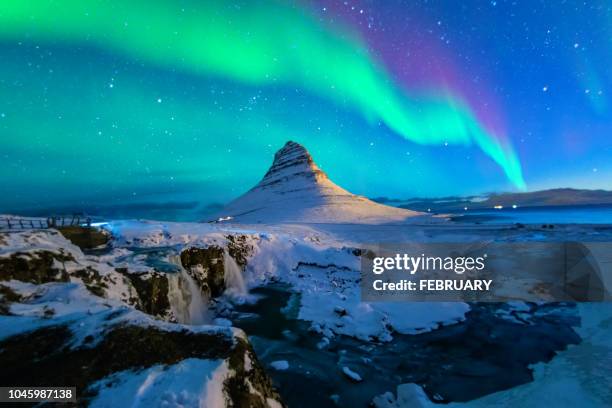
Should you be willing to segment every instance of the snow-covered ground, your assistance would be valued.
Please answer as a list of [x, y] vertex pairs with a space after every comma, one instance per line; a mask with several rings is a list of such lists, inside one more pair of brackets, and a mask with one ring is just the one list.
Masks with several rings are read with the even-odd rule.
[[[190, 247], [203, 248], [213, 245], [227, 247], [231, 236], [241, 236], [250, 249], [244, 279], [248, 289], [274, 282], [287, 283], [298, 296], [297, 318], [308, 323], [324, 349], [337, 336], [348, 336], [364, 341], [390, 342], [396, 333], [406, 335], [431, 331], [443, 325], [452, 325], [463, 320], [471, 308], [465, 303], [368, 303], [360, 301], [360, 259], [356, 250], [370, 243], [417, 241], [425, 242], [508, 241], [534, 241], [564, 239], [602, 241], [609, 238], [609, 231], [588, 226], [557, 226], [556, 231], [544, 231], [538, 228], [517, 229], [511, 226], [477, 226], [425, 220], [421, 223], [372, 225], [343, 223], [294, 224], [179, 223], [136, 220], [110, 220], [101, 226], [112, 234], [113, 239], [108, 250], [85, 254], [55, 231], [25, 231], [0, 235], [0, 259], [6, 259], [18, 253], [24, 258], [35, 257], [38, 252], [45, 251], [67, 257], [61, 262], [55, 260], [55, 268], [69, 274], [69, 281], [35, 284], [12, 280], [0, 282], [23, 298], [10, 305], [10, 315], [0, 315], [0, 340], [46, 326], [67, 324], [74, 334], [71, 347], [78, 348], [91, 339], [102, 339], [104, 330], [123, 324], [155, 327], [165, 331], [219, 332], [231, 337], [244, 336], [238, 329], [231, 329], [229, 320], [215, 319], [217, 326], [180, 324], [155, 318], [134, 308], [134, 289], [120, 268], [136, 274], [150, 274], [156, 271], [147, 258], [149, 253], [159, 253], [163, 261], [170, 262], [167, 253], [178, 253]], [[549, 363], [534, 366], [536, 381], [469, 402], [466, 406], [514, 406], [519, 400], [522, 406], [535, 406], [547, 402], [570, 406], [600, 406], [610, 399], [610, 380], [612, 309], [603, 304], [579, 305], [582, 323], [578, 330], [584, 341], [562, 352]], [[219, 387], [228, 376], [227, 362], [222, 359], [186, 359], [170, 365], [158, 364], [142, 370], [128, 370], [115, 373], [98, 381], [99, 392], [92, 402], [93, 406], [116, 406], [127, 401], [133, 406], [215, 406], [224, 393]], [[378, 406], [400, 407], [399, 400], [406, 399], [427, 406], [432, 404], [417, 386], [403, 386], [398, 398], [396, 390], [376, 399]], [[94, 296], [77, 272], [86, 268], [96, 270], [104, 283], [104, 296]], [[278, 360], [268, 368], [284, 372], [294, 369], [285, 360]], [[347, 366], [344, 375], [357, 383], [362, 375]], [[515, 309], [520, 312], [522, 305], [517, 302]], [[53, 310], [52, 317], [44, 315]]]
[[[392, 331], [403, 333], [415, 333], [433, 329], [442, 324], [448, 324], [460, 321], [469, 309], [467, 304], [458, 302], [448, 303], [365, 303], [360, 301], [360, 258], [353, 251], [359, 248], [360, 243], [349, 239], [344, 233], [337, 234], [329, 225], [327, 231], [304, 224], [274, 225], [252, 225], [193, 223], [162, 223], [142, 221], [119, 221], [108, 223], [105, 227], [111, 231], [120, 245], [152, 247], [226, 245], [228, 234], [245, 234], [254, 250], [249, 260], [246, 275], [247, 284], [252, 287], [264, 284], [272, 279], [288, 283], [301, 294], [301, 306], [298, 318], [312, 322], [314, 329], [327, 337], [342, 334], [366, 340], [374, 338], [384, 341], [390, 340]], [[402, 226], [395, 226], [394, 231], [403, 232]], [[371, 226], [361, 225], [365, 232]], [[387, 238], [392, 239], [387, 231]]]
[[[612, 378], [611, 374], [612, 354], [612, 303], [584, 303], [578, 305], [582, 325], [576, 329], [582, 338], [582, 342], [560, 352], [549, 364], [539, 363], [534, 366], [534, 381], [505, 391], [501, 391], [466, 403], [450, 403], [445, 406], [454, 408], [467, 407], [473, 408], [496, 407], [512, 408], [518, 406], [528, 408], [536, 408], [544, 406], [557, 407], [609, 407], [612, 400]], [[404, 384], [399, 386], [395, 392], [390, 392], [374, 397], [374, 403], [377, 408], [424, 408], [438, 406], [429, 399], [417, 384]]]

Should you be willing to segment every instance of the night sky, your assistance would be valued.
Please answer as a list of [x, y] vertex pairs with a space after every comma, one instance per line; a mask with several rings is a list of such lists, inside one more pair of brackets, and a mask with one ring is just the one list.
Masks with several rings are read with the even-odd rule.
[[402, 198], [477, 194], [494, 191], [518, 191], [557, 187], [612, 188], [612, 87], [612, 7], [609, 2], [515, 1], [316, 1], [312, 2], [262, 1], [39, 1], [5, 0], [0, 3], [0, 184], [0, 211], [60, 208], [90, 210], [96, 206], [158, 206], [163, 210], [197, 207], [197, 211], [231, 200], [262, 178], [275, 153], [288, 139], [303, 143], [335, 182], [353, 192], [372, 197]]

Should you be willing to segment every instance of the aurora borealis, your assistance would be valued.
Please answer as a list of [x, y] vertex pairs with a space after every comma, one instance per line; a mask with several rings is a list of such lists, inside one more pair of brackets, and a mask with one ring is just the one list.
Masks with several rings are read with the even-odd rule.
[[[592, 186], [601, 187], [609, 177], [610, 127], [606, 90], [610, 79], [604, 65], [611, 54], [609, 9], [557, 10], [553, 13], [574, 12], [576, 19], [608, 16], [600, 31], [586, 32], [540, 21], [526, 5], [523, 11], [503, 2], [487, 3], [473, 9], [444, 4], [386, 2], [182, 1], [6, 1], [0, 7], [0, 124], [3, 165], [0, 181], [6, 187], [5, 208], [31, 208], [44, 204], [75, 205], [194, 201], [205, 205], [224, 202], [246, 190], [264, 174], [274, 151], [290, 138], [303, 143], [337, 183], [363, 195], [400, 197], [461, 194], [591, 182]], [[511, 14], [523, 33], [504, 22]], [[517, 55], [548, 62], [543, 66]], [[498, 19], [496, 29], [486, 19]], [[542, 15], [553, 11], [540, 5]], [[569, 111], [578, 120], [565, 119]]]

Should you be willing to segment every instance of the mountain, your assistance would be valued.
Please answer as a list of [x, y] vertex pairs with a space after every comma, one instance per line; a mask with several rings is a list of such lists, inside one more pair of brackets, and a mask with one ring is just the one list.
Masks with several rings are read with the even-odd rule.
[[285, 222], [308, 223], [365, 223], [370, 224], [396, 222], [402, 222], [421, 213], [375, 203], [364, 197], [352, 194], [332, 182], [324, 172], [317, 166], [309, 152], [300, 144], [290, 141], [275, 154], [273, 163], [261, 181], [245, 194], [228, 204], [218, 215], [217, 219], [226, 219], [231, 216], [232, 222], [249, 223], [272, 223]]
[[488, 209], [498, 206], [509, 207], [515, 205], [519, 207], [575, 206], [580, 205], [612, 205], [612, 191], [565, 188], [558, 188], [531, 192], [515, 193], [495, 193], [479, 197], [475, 196], [469, 197], [449, 197], [433, 199], [418, 198], [407, 200], [393, 200], [385, 198], [376, 199], [376, 201], [393, 203], [401, 208], [407, 207], [419, 210], [431, 210], [436, 212], [461, 210], [465, 207], [472, 209]]
[[612, 204], [612, 191], [600, 190], [572, 189], [573, 188], [559, 188], [553, 189], [522, 193], [511, 193], [493, 194], [482, 204], [499, 205], [507, 206], [515, 204], [524, 207], [529, 206], [552, 206], [575, 205], [591, 205]]

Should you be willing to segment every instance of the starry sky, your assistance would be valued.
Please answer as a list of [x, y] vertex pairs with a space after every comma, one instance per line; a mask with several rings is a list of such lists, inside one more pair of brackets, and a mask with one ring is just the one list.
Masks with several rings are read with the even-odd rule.
[[304, 144], [334, 181], [352, 192], [372, 197], [404, 198], [478, 194], [495, 191], [521, 191], [555, 187], [612, 188], [612, 123], [610, 95], [612, 79], [612, 5], [604, 1], [488, 1], [190, 1], [150, 0], [100, 1], [4, 0], [0, 5], [0, 182], [3, 186], [0, 211], [45, 211], [50, 208], [93, 212], [119, 208], [135, 214], [154, 208], [161, 214], [209, 211], [246, 191], [261, 178], [271, 163], [273, 153], [289, 139]]

